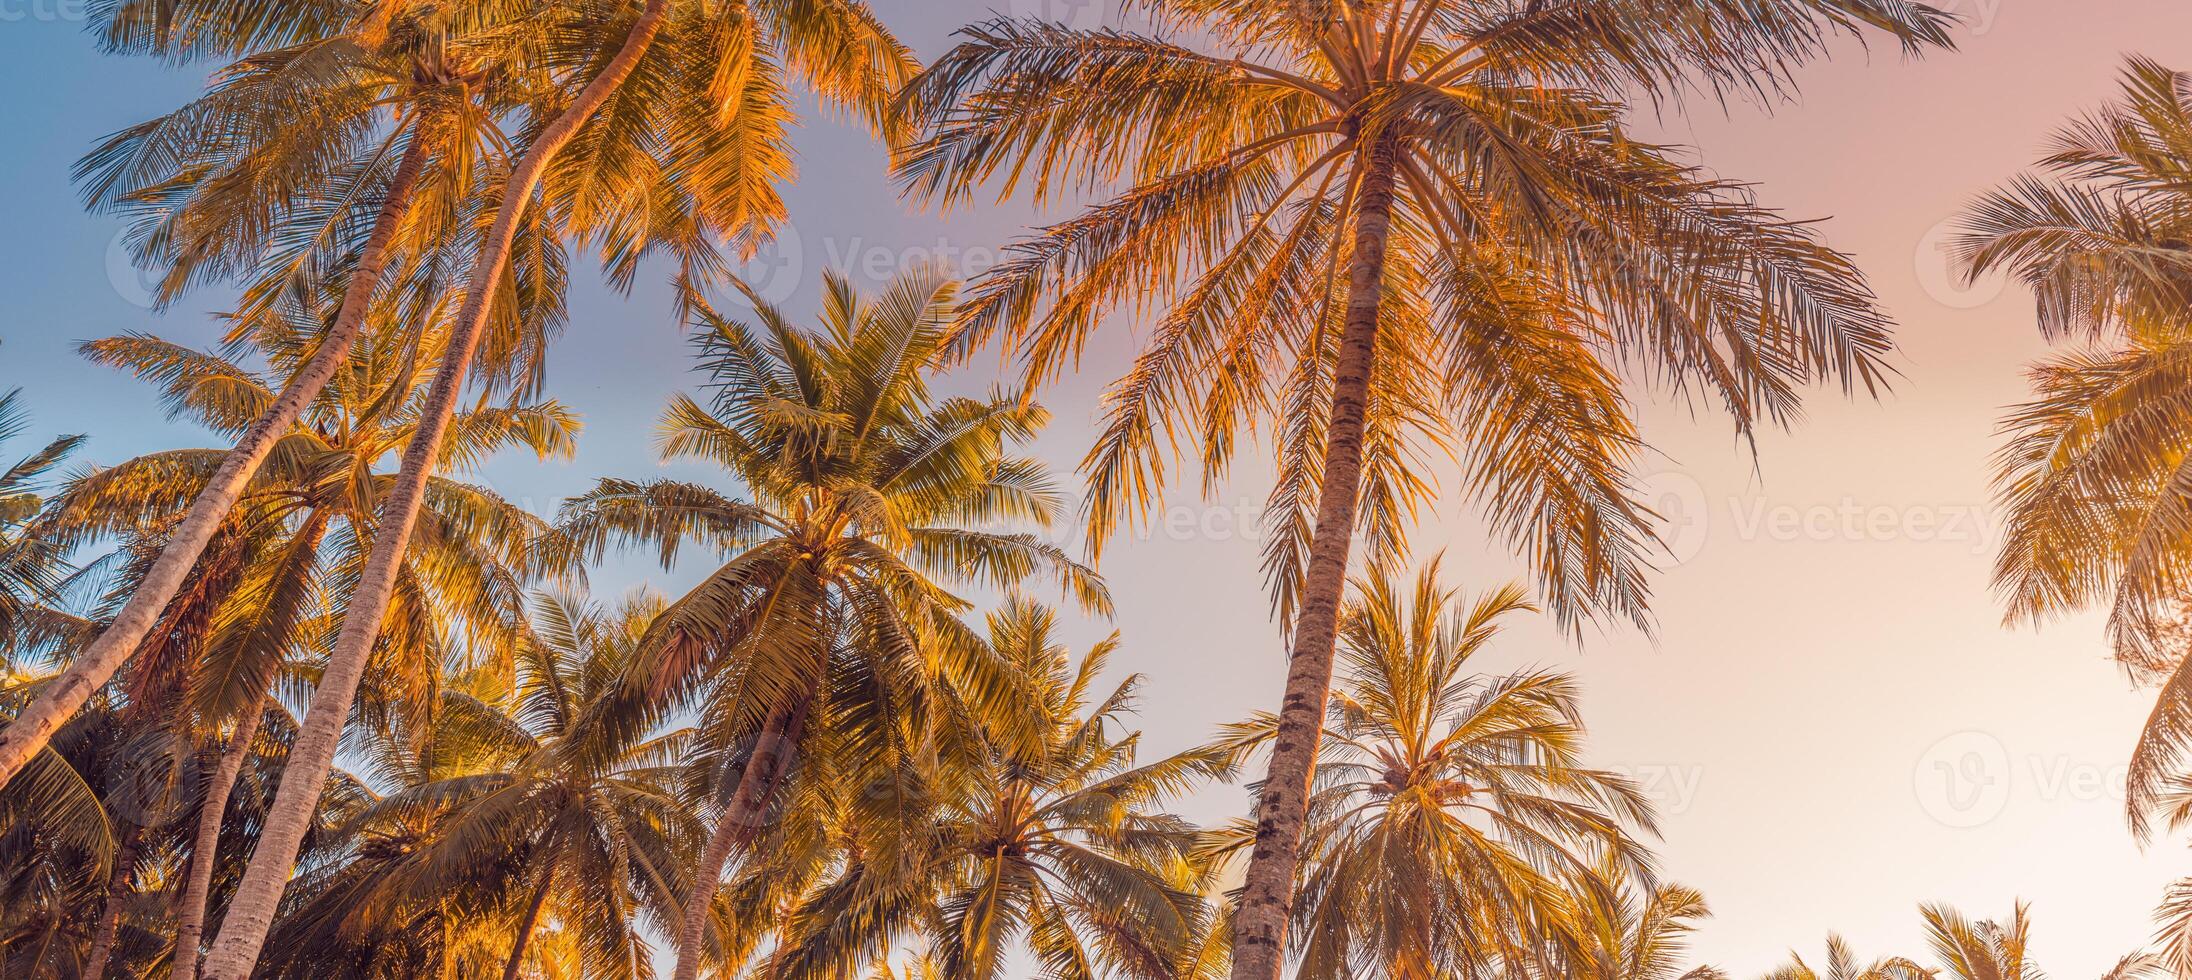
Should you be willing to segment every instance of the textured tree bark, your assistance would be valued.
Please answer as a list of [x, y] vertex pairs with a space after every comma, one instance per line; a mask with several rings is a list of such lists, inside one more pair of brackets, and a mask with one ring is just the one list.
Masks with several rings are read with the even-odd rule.
[[348, 358], [386, 264], [388, 249], [409, 208], [418, 177], [431, 150], [430, 127], [417, 128], [390, 182], [333, 324], [301, 371], [291, 378], [268, 411], [248, 428], [196, 498], [133, 594], [113, 620], [15, 720], [0, 731], [0, 786], [4, 786], [51, 737], [137, 650], [273, 448]]
[[551, 890], [556, 869], [556, 860], [561, 851], [551, 852], [546, 866], [541, 870], [541, 881], [530, 901], [526, 912], [519, 926], [514, 943], [503, 973], [503, 980], [518, 980], [526, 948]]
[[1344, 322], [1335, 374], [1322, 482], [1281, 710], [1267, 775], [1257, 803], [1255, 841], [1235, 919], [1233, 980], [1281, 980], [1286, 952], [1286, 934], [1305, 828], [1309, 797], [1329, 696], [1335, 652], [1337, 619], [1344, 592], [1359, 502], [1365, 421], [1373, 367], [1398, 149], [1388, 137], [1372, 142], [1361, 165]]
[[130, 883], [141, 831], [133, 826], [125, 835], [116, 853], [101, 913], [81, 975], [82, 980], [102, 980], [111, 957], [118, 934], [123, 908], [131, 893]]
[[804, 727], [812, 698], [802, 698], [796, 703], [777, 710], [766, 720], [730, 800], [711, 833], [710, 839], [696, 867], [676, 945], [678, 958], [672, 980], [696, 980], [704, 951], [708, 914], [732, 849], [750, 840], [763, 821], [775, 791], [791, 763]]
[[[185, 888], [177, 915], [177, 931], [169, 968], [172, 980], [197, 980], [204, 925], [213, 874], [218, 867], [218, 847], [225, 810], [272, 699], [271, 691], [263, 691], [257, 700], [238, 720], [208, 781], [196, 826]], [[315, 508], [298, 531], [294, 546], [310, 552], [317, 551], [332, 517], [325, 508]]]
[[177, 915], [178, 923], [170, 967], [173, 980], [195, 980], [198, 973], [203, 928], [213, 875], [218, 865], [218, 847], [224, 812], [267, 708], [268, 697], [262, 693], [261, 700], [238, 721], [209, 780], [196, 826], [185, 889]]
[[658, 33], [668, 9], [668, 0], [649, 0], [616, 54], [530, 147], [509, 176], [497, 215], [467, 277], [466, 295], [415, 432], [403, 455], [400, 473], [382, 508], [365, 568], [344, 615], [336, 643], [293, 746], [255, 852], [202, 972], [210, 980], [246, 980], [257, 960], [328, 775], [357, 688], [395, 586], [397, 574], [473, 356], [477, 348], [522, 215], [549, 162], [626, 79]]

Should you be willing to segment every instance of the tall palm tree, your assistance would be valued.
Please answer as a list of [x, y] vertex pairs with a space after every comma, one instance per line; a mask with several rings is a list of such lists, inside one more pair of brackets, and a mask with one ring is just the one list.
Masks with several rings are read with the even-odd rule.
[[1923, 3], [1818, 0], [1686, 0], [1618, 5], [1440, 0], [1309, 1], [1276, 6], [1244, 0], [1137, 0], [1161, 32], [1086, 31], [1006, 17], [983, 23], [907, 88], [900, 105], [925, 136], [900, 157], [897, 173], [915, 197], [954, 205], [994, 175], [1007, 195], [1024, 182], [1036, 200], [1128, 182], [1127, 191], [1027, 240], [972, 287], [959, 349], [1002, 335], [1038, 379], [1071, 365], [1099, 321], [1121, 303], [1166, 308], [1129, 372], [1106, 392], [1106, 427], [1085, 460], [1091, 540], [1151, 509], [1165, 484], [1164, 455], [1185, 435], [1211, 488], [1234, 456], [1243, 427], [1274, 415], [1279, 471], [1265, 565], [1292, 636], [1280, 742], [1258, 800], [1256, 846], [1236, 922], [1236, 978], [1278, 980], [1353, 534], [1365, 530], [1374, 558], [1392, 557], [1411, 511], [1434, 492], [1419, 457], [1455, 454], [1494, 527], [1529, 555], [1550, 608], [1565, 623], [1606, 615], [1643, 620], [1652, 532], [1628, 472], [1640, 446], [1615, 365], [1645, 364], [1653, 381], [1718, 398], [1742, 431], [1792, 417], [1802, 384], [1827, 377], [1873, 389], [1890, 345], [1887, 322], [1849, 260], [1728, 183], [1626, 134], [1624, 98], [1787, 91], [1793, 66], [1823, 54], [1832, 36], [1876, 27], [1912, 50], [1948, 44], [1948, 14]]
[[1226, 770], [1223, 750], [1198, 749], [1151, 763], [1136, 763], [1139, 733], [1119, 730], [1141, 681], [1131, 676], [1106, 693], [1098, 681], [1118, 643], [1114, 635], [1076, 659], [1058, 642], [1053, 611], [1016, 596], [988, 617], [989, 645], [1025, 682], [1036, 711], [1018, 722], [1032, 730], [1007, 734], [972, 725], [934, 727], [931, 736], [972, 740], [934, 753], [921, 795], [933, 801], [910, 826], [885, 825], [860, 837], [860, 854], [797, 908], [764, 975], [787, 978], [843, 976], [909, 939], [922, 943], [936, 975], [954, 980], [994, 980], [1007, 976], [1016, 952], [1034, 958], [1047, 976], [1076, 980], [1110, 976], [1172, 978], [1195, 975], [1182, 969], [1211, 915], [1200, 893], [1205, 871], [1192, 855], [1199, 835], [1191, 824], [1160, 809], [1166, 799]]
[[[1611, 887], [1598, 869], [1613, 868], [1624, 878], [1650, 882], [1650, 857], [1629, 834], [1655, 828], [1651, 805], [1628, 779], [1583, 766], [1578, 692], [1572, 677], [1540, 671], [1488, 676], [1471, 672], [1508, 617], [1533, 609], [1517, 586], [1496, 590], [1470, 603], [1440, 581], [1435, 559], [1407, 586], [1379, 573], [1361, 582], [1339, 625], [1343, 680], [1330, 701], [1294, 925], [1303, 980], [1339, 980], [1369, 972], [1409, 980], [1550, 968], [1564, 946], [1579, 939], [1575, 892]], [[1279, 736], [1279, 719], [1267, 714], [1230, 728], [1220, 746], [1237, 753], [1266, 746]], [[1244, 828], [1235, 848], [1252, 847], [1253, 835]]]
[[[84, 435], [60, 436], [0, 472], [0, 666], [13, 668], [19, 629], [52, 599], [67, 571], [64, 553], [52, 542], [26, 532], [43, 504], [41, 479], [84, 442]], [[29, 424], [28, 414], [20, 403], [20, 388], [0, 394], [0, 445], [20, 435]]]
[[504, 957], [497, 966], [505, 980], [518, 977], [546, 916], [575, 936], [591, 975], [626, 976], [648, 955], [639, 927], [643, 912], [666, 922], [677, 904], [671, 887], [706, 837], [705, 826], [678, 802], [675, 786], [690, 731], [590, 724], [595, 706], [614, 695], [662, 602], [644, 594], [606, 611], [573, 596], [543, 595], [535, 600], [527, 640], [518, 650], [513, 677], [481, 670], [443, 695], [442, 710], [415, 746], [401, 737], [380, 742], [375, 774], [400, 786], [361, 811], [352, 832], [366, 840], [386, 829], [420, 825], [428, 830], [401, 860], [381, 863], [368, 886], [363, 878], [306, 905], [283, 921], [285, 958], [309, 957], [325, 933], [367, 934], [390, 910], [424, 896], [447, 897], [468, 889], [503, 894], [514, 913], [496, 945]]
[[1826, 972], [1815, 970], [1793, 951], [1790, 955], [1790, 963], [1767, 974], [1761, 980], [1930, 980], [1932, 973], [1913, 961], [1902, 957], [1887, 957], [1860, 964], [1853, 948], [1840, 935], [1830, 934], [1827, 939]]
[[932, 271], [901, 276], [871, 301], [834, 273], [825, 278], [820, 331], [801, 331], [775, 308], [749, 293], [758, 327], [723, 319], [698, 300], [696, 349], [713, 391], [707, 406], [684, 394], [673, 399], [660, 428], [665, 456], [702, 459], [724, 468], [752, 497], [739, 501], [690, 482], [609, 480], [568, 504], [559, 529], [566, 546], [596, 556], [611, 543], [649, 547], [670, 563], [687, 543], [712, 548], [726, 563], [657, 619], [654, 659], [637, 672], [634, 695], [709, 704], [701, 742], [738, 777], [707, 780], [717, 821], [694, 875], [678, 937], [678, 980], [694, 977], [709, 939], [707, 925], [718, 881], [733, 850], [755, 843], [813, 717], [860, 713], [832, 724], [863, 726], [847, 750], [876, 752], [888, 715], [920, 709], [930, 687], [946, 677], [971, 686], [988, 709], [1007, 710], [1019, 683], [953, 618], [969, 605], [947, 590], [961, 584], [1003, 587], [1035, 574], [1053, 575], [1090, 607], [1108, 608], [1108, 596], [1094, 575], [1037, 535], [988, 529], [996, 521], [1048, 525], [1061, 499], [1040, 463], [1011, 453], [1048, 418], [1039, 407], [1009, 392], [982, 399], [937, 397], [928, 384], [956, 295], [953, 283]]
[[2159, 684], [2160, 694], [2134, 751], [2128, 782], [2128, 817], [2143, 838], [2157, 816], [2180, 821], [2164, 799], [2192, 751], [2192, 670], [2186, 669], [2183, 596], [2192, 585], [2192, 540], [2177, 523], [2185, 510], [2183, 449], [2192, 445], [2192, 419], [2175, 404], [2192, 376], [2192, 263], [2183, 246], [2192, 232], [2183, 174], [2192, 163], [2192, 76], [2134, 57], [2124, 70], [2120, 100], [2062, 129], [2037, 172], [2019, 177], [1968, 207], [1956, 248], [1970, 277], [2007, 270], [2032, 288], [2044, 336], [2093, 344], [2049, 357], [2030, 370], [2035, 397], [2004, 419], [2007, 440], [1996, 454], [1996, 493], [2008, 513], [1994, 578], [2010, 623], [2035, 623], [2078, 608], [2105, 607], [2116, 657], [2136, 679]]
[[[390, 260], [426, 249], [452, 229], [458, 209], [416, 206], [454, 203], [472, 196], [478, 149], [490, 140], [492, 103], [478, 97], [513, 44], [510, 18], [453, 38], [448, 24], [409, 18], [368, 42], [347, 17], [328, 19], [317, 4], [280, 5], [237, 18], [236, 6], [179, 0], [183, 21], [198, 24], [207, 48], [230, 54], [232, 42], [263, 33], [268, 22], [301, 18], [332, 34], [293, 25], [276, 33], [303, 36], [288, 47], [257, 51], [224, 71], [216, 89], [178, 111], [119, 132], [85, 157], [77, 169], [90, 205], [134, 214], [147, 260], [166, 267], [160, 299], [171, 300], [190, 283], [222, 277], [246, 282], [246, 310], [262, 311], [282, 297], [311, 296], [331, 285], [342, 297], [310, 357], [298, 364], [249, 424], [234, 428], [236, 443], [201, 489], [129, 603], [44, 694], [0, 734], [0, 782], [12, 777], [26, 756], [133, 655], [278, 442], [340, 369], [374, 305]], [[168, 51], [171, 34], [125, 31], [113, 35], [119, 47]], [[109, 7], [110, 30], [132, 19], [133, 3]], [[236, 321], [243, 331], [258, 318], [247, 314]]]
[[[231, 523], [278, 531], [247, 563], [250, 571], [225, 584], [201, 644], [187, 653], [184, 703], [208, 733], [228, 727], [201, 801], [192, 858], [177, 915], [178, 975], [193, 976], [225, 806], [270, 707], [274, 683], [330, 610], [343, 607], [344, 582], [356, 573], [372, 535], [375, 502], [393, 477], [375, 467], [414, 427], [425, 380], [402, 331], [383, 328], [352, 347], [352, 357], [275, 449]], [[431, 702], [435, 671], [455, 646], [486, 656], [510, 646], [530, 540], [542, 529], [538, 521], [483, 488], [439, 478], [397, 604], [379, 688], [409, 687], [394, 702]], [[256, 338], [271, 370], [258, 373], [223, 358], [140, 334], [87, 342], [86, 355], [159, 384], [172, 415], [225, 435], [252, 423], [281, 377], [315, 354], [308, 324], [294, 324], [285, 335], [262, 329]], [[221, 451], [184, 449], [138, 457], [78, 479], [59, 495], [42, 525], [54, 541], [74, 546], [143, 526], [174, 527], [192, 494], [221, 466]], [[570, 455], [577, 424], [565, 408], [551, 401], [465, 412], [447, 452], [462, 466], [513, 446], [547, 458]], [[135, 589], [145, 571], [125, 576], [124, 595]], [[203, 587], [207, 561], [201, 558], [192, 593]]]
[[[402, 474], [383, 506], [378, 537], [285, 776], [284, 790], [226, 928], [208, 964], [213, 980], [241, 980], [258, 954], [318, 791], [314, 774], [330, 766], [358, 680], [380, 628], [380, 614], [392, 597], [406, 537], [424, 500], [427, 485], [509, 264], [519, 222], [563, 148], [603, 140], [669, 138], [668, 171], [696, 175], [686, 186], [714, 192], [729, 177], [768, 184], [776, 174], [755, 175], [743, 167], [722, 172], [693, 170], [709, 158], [678, 150], [740, 143], [750, 132], [721, 133], [747, 113], [724, 114], [723, 106], [752, 102], [756, 114], [781, 117], [788, 92], [768, 85], [777, 76], [752, 70], [755, 62], [771, 54], [826, 98], [868, 109], [879, 121], [884, 80], [911, 62], [858, 0], [775, 0], [724, 7], [703, 3], [682, 3], [683, 18], [671, 19], [672, 0], [648, 0], [634, 16], [621, 3], [606, 11], [580, 10], [580, 30], [559, 32], [558, 37], [621, 37], [620, 45], [603, 61], [590, 50], [565, 55], [586, 81], [567, 102], [554, 101], [531, 114], [539, 129], [530, 135], [504, 183], [502, 196], [465, 276], [464, 298], [418, 429], [404, 451]], [[696, 24], [653, 55], [675, 66], [666, 75], [712, 96], [678, 103], [710, 109], [699, 117], [662, 120], [655, 130], [608, 129], [624, 115], [597, 116], [636, 77], [665, 27]], [[700, 232], [685, 241], [723, 232], [726, 219], [747, 222], [727, 230], [750, 237], [766, 234], [768, 215], [713, 208], [721, 197], [708, 193], [670, 200], [691, 210], [668, 225]], [[583, 219], [603, 212], [572, 208], [564, 213], [573, 228], [610, 241], [647, 242], [646, 236], [618, 236]]]

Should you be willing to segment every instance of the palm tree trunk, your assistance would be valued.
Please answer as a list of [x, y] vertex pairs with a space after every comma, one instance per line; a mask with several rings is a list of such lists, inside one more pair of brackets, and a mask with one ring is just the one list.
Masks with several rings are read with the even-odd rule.
[[178, 913], [178, 924], [170, 967], [172, 980], [193, 980], [197, 977], [203, 928], [213, 875], [218, 866], [218, 847], [225, 810], [271, 698], [263, 693], [258, 702], [239, 719], [207, 785], [196, 825], [184, 895]]
[[102, 910], [81, 975], [82, 980], [101, 980], [109, 962], [118, 933], [124, 905], [131, 893], [130, 881], [138, 847], [140, 831], [133, 827], [125, 836], [115, 856]]
[[709, 842], [695, 868], [676, 945], [678, 958], [672, 980], [696, 980], [705, 944], [706, 925], [710, 908], [732, 849], [749, 839], [761, 824], [780, 779], [789, 768], [804, 727], [811, 699], [805, 697], [770, 714], [755, 742], [731, 798], [712, 831]]
[[1285, 958], [1286, 934], [1306, 822], [1309, 796], [1330, 692], [1338, 615], [1346, 582], [1361, 483], [1364, 429], [1372, 374], [1398, 149], [1389, 137], [1372, 141], [1360, 171], [1344, 323], [1336, 365], [1318, 510], [1295, 631], [1285, 692], [1267, 775], [1257, 804], [1255, 842], [1235, 920], [1233, 980], [1280, 980]]
[[209, 980], [245, 980], [254, 966], [324, 785], [370, 651], [379, 635], [403, 557], [497, 287], [506, 268], [517, 225], [548, 164], [631, 73], [662, 26], [669, 0], [650, 0], [615, 55], [525, 153], [508, 178], [497, 215], [467, 277], [467, 291], [416, 430], [403, 455], [401, 469], [380, 514], [367, 563], [344, 616], [337, 641], [296, 738], [256, 850], [202, 973]]
[[[177, 909], [178, 925], [170, 962], [171, 980], [194, 980], [198, 975], [202, 935], [213, 875], [218, 866], [218, 846], [225, 810], [272, 699], [271, 691], [265, 691], [237, 721], [206, 788], [197, 822], [181, 908]], [[314, 508], [298, 531], [293, 545], [309, 553], [318, 550], [332, 516], [326, 508]]]
[[516, 934], [514, 943], [503, 973], [503, 980], [517, 980], [530, 937], [534, 930], [552, 887], [559, 851], [553, 851], [541, 873], [541, 880], [530, 902]]
[[132, 595], [107, 628], [0, 733], [0, 786], [5, 786], [52, 736], [137, 650], [271, 451], [347, 359], [386, 265], [389, 247], [408, 210], [416, 184], [432, 146], [431, 126], [418, 126], [392, 177], [333, 324], [301, 370], [293, 376], [264, 415], [254, 422], [224, 459], [193, 503]]

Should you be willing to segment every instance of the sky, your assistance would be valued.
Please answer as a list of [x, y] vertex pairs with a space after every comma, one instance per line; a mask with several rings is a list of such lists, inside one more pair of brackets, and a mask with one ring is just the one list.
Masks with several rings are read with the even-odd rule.
[[[1639, 778], [1664, 813], [1663, 870], [1706, 894], [1716, 914], [1697, 934], [1698, 958], [1747, 977], [1775, 966], [1791, 947], [1815, 955], [1831, 928], [1869, 955], [1923, 950], [1918, 904], [1947, 901], [1975, 915], [2004, 916], [2018, 899], [2034, 903], [2036, 960], [2058, 977], [2093, 976], [2146, 941], [2163, 887], [2192, 870], [2182, 837], [2138, 846], [2122, 820], [2122, 768], [2152, 694], [2131, 689], [2107, 659], [2097, 616], [2066, 617], [2037, 631], [2003, 629], [1988, 575], [1999, 524], [1987, 487], [1995, 421], [2026, 392], [2021, 369], [2043, 353], [2026, 291], [2006, 283], [1956, 284], [1936, 246], [1961, 204], [2030, 163], [2056, 125], [2110, 97], [2125, 53], [2192, 68], [2192, 8], [2178, 0], [1955, 0], [1962, 51], [1906, 63], [1891, 49], [1858, 49], [1801, 72], [1801, 99], [1771, 107], [1706, 108], [1643, 123], [1724, 176], [1757, 182], [1764, 202], [1822, 222], [1828, 240], [1853, 254], [1898, 323], [1900, 381], [1878, 402], [1816, 391], [1804, 422], [1746, 451], [1723, 420], [1675, 403], [1646, 410], [1646, 433], [1660, 453], [1643, 469], [1676, 559], [1655, 579], [1656, 638], [1616, 630], [1572, 642], [1543, 622], [1511, 629], [1491, 661], [1571, 670], [1582, 681], [1593, 761]], [[151, 450], [209, 443], [207, 433], [166, 421], [149, 389], [74, 356], [76, 342], [132, 329], [208, 345], [223, 297], [211, 292], [158, 314], [118, 248], [116, 222], [81, 210], [67, 174], [94, 139], [187, 99], [198, 75], [98, 54], [83, 32], [83, 0], [0, 0], [0, 390], [20, 386], [37, 419], [30, 437], [90, 432], [81, 461], [112, 462]], [[1139, 716], [1151, 752], [1183, 748], [1279, 698], [1284, 640], [1269, 616], [1251, 526], [1265, 487], [1248, 467], [1211, 502], [1176, 493], [1166, 520], [1107, 549], [1103, 568], [1119, 601], [1115, 622], [1074, 624], [1077, 641], [1122, 631], [1115, 672], [1147, 675]], [[1013, 202], [934, 217], [898, 200], [878, 148], [857, 128], [811, 110], [795, 139], [801, 165], [782, 242], [747, 269], [771, 298], [803, 310], [832, 266], [867, 284], [935, 258], [977, 271], [1029, 224], [1058, 218]], [[601, 476], [718, 478], [701, 468], [657, 462], [651, 426], [669, 393], [695, 384], [660, 275], [625, 296], [579, 274], [570, 296], [571, 326], [551, 360], [551, 391], [586, 418], [574, 461], [495, 460], [477, 478], [542, 514]], [[871, 0], [881, 17], [926, 57], [947, 49], [952, 29], [999, 9], [1088, 25], [1124, 23], [1105, 0]], [[1068, 475], [1092, 433], [1097, 394], [1134, 347], [1135, 325], [1121, 320], [1095, 343], [1080, 375], [1044, 394], [1057, 419], [1034, 449]], [[1450, 491], [1414, 537], [1419, 554], [1442, 550], [1452, 582], [1481, 592], [1523, 572]], [[675, 591], [699, 572], [616, 560], [593, 577], [604, 598], [644, 583]], [[1241, 791], [1221, 786], [1179, 804], [1190, 816], [1214, 821], [1242, 811]]]

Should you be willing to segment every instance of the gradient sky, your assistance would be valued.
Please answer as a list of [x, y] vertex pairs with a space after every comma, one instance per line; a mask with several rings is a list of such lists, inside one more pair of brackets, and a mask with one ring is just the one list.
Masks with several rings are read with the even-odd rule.
[[[2121, 767], [2152, 696], [2131, 690], [2107, 660], [2096, 616], [2067, 619], [2038, 632], [2003, 630], [1987, 582], [1995, 528], [1986, 479], [1994, 418], [2023, 395], [2022, 366], [2041, 353], [2027, 294], [2013, 286], [1954, 287], [1930, 236], [1965, 200], [2027, 164], [2055, 125], [2110, 96], [2125, 52], [2192, 67], [2192, 9], [2178, 0], [1957, 0], [1964, 50], [1916, 63], [1861, 49], [1803, 73], [1800, 103], [1668, 119], [1662, 129], [1724, 175], [1759, 182], [1766, 202], [1825, 222], [1827, 237], [1856, 256], [1900, 326], [1902, 380], [1885, 400], [1852, 404], [1821, 391], [1796, 433], [1764, 437], [1754, 460], [1713, 416], [1673, 404], [1649, 410], [1647, 432], [1665, 456], [1648, 469], [1681, 561], [1657, 579], [1658, 640], [1618, 632], [1571, 644], [1540, 623], [1509, 633], [1497, 661], [1572, 669], [1584, 680], [1594, 759], [1642, 778], [1664, 808], [1667, 875], [1703, 889], [1718, 914], [1699, 934], [1700, 957], [1748, 977], [1839, 929], [1866, 955], [1921, 950], [1917, 904], [1945, 900], [1977, 915], [2004, 915], [2019, 897], [2035, 903], [2038, 961], [2060, 978], [2092, 976], [2145, 941], [2164, 884], [2192, 872], [2181, 838], [2138, 848], [2121, 820]], [[148, 389], [74, 357], [75, 341], [132, 329], [207, 344], [217, 295], [156, 316], [114, 245], [116, 226], [77, 207], [67, 167], [96, 138], [187, 98], [195, 76], [97, 55], [81, 31], [81, 0], [0, 0], [0, 387], [24, 386], [41, 435], [91, 432], [82, 460], [110, 462], [152, 449], [207, 444], [205, 433], [164, 421]], [[1141, 714], [1153, 750], [1177, 749], [1278, 698], [1283, 650], [1234, 501], [1260, 502], [1264, 486], [1247, 477], [1208, 507], [1182, 493], [1175, 524], [1120, 543], [1105, 558], [1126, 643], [1116, 668], [1149, 675]], [[580, 455], [571, 463], [495, 462], [484, 480], [543, 513], [599, 475], [652, 475], [651, 425], [667, 394], [692, 382], [659, 276], [625, 298], [582, 276], [571, 296], [573, 327], [553, 358], [552, 390], [587, 417]], [[1016, 203], [934, 219], [899, 203], [865, 134], [810, 113], [784, 247], [751, 271], [796, 309], [808, 305], [823, 267], [846, 266], [862, 280], [935, 254], [976, 264], [1038, 216]], [[1045, 396], [1059, 418], [1037, 448], [1063, 468], [1077, 460], [1090, 433], [1096, 394], [1132, 346], [1124, 323], [1099, 341], [1081, 376]], [[1502, 550], [1485, 545], [1463, 501], [1451, 497], [1415, 540], [1474, 591], [1519, 572]], [[998, 0], [873, 0], [882, 17], [927, 56]], [[1114, 20], [1103, 0], [1011, 0], [1006, 9], [1087, 23]], [[607, 596], [646, 580], [672, 589], [694, 578], [618, 561], [595, 577]], [[1182, 805], [1201, 820], [1237, 814], [1241, 793], [1221, 787]]]

